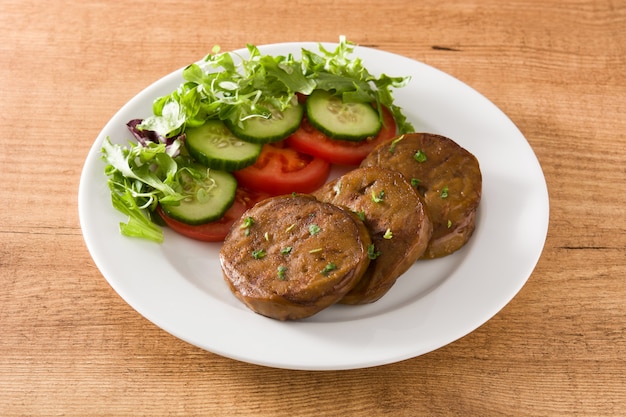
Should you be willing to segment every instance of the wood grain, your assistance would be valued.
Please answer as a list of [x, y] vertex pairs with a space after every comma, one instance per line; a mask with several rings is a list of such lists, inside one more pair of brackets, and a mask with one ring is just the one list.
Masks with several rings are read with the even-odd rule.
[[[0, 94], [1, 142], [0, 277], [0, 416], [71, 415], [363, 416], [472, 415], [595, 416], [626, 415], [626, 2], [619, 0], [544, 0], [368, 1], [318, 2], [172, 1], [64, 1], [0, 0]], [[96, 268], [83, 241], [77, 212], [77, 191], [82, 166], [95, 137], [112, 115], [139, 91], [162, 76], [202, 57], [216, 43], [225, 50], [241, 48], [248, 42], [259, 44], [293, 41], [336, 41], [341, 33], [356, 43], [399, 53], [441, 69], [475, 88], [502, 109], [524, 133], [542, 165], [550, 193], [550, 226], [544, 252], [526, 286], [499, 314], [474, 332], [439, 350], [403, 362], [367, 369], [330, 372], [287, 371], [241, 363], [198, 349], [168, 334], [141, 317], [112, 290]]]

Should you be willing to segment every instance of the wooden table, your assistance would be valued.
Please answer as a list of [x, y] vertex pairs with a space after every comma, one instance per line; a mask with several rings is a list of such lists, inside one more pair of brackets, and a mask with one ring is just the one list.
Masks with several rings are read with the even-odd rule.
[[[303, 2], [206, 1], [64, 1], [0, 0], [0, 114], [2, 119], [0, 249], [0, 415], [140, 415], [285, 416], [330, 415], [354, 416], [477, 415], [626, 415], [626, 3], [622, 0], [490, 0], [361, 2], [356, 0]], [[77, 200], [79, 178], [86, 155], [102, 127], [119, 108], [148, 84], [206, 54], [215, 43], [227, 50], [242, 48], [246, 43], [264, 44], [291, 41], [335, 41], [343, 34], [356, 43], [400, 54], [439, 68], [475, 88], [502, 109], [524, 133], [542, 165], [550, 193], [550, 225], [544, 252], [526, 286], [501, 312], [473, 333], [436, 351], [403, 362], [359, 370], [318, 372], [281, 370], [238, 362], [201, 350], [166, 333], [139, 315], [112, 290], [90, 258], [79, 226]]]

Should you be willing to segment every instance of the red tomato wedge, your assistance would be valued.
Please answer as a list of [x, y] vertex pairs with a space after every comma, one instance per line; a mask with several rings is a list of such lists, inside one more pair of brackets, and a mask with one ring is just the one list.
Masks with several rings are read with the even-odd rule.
[[192, 239], [208, 242], [220, 242], [224, 240], [234, 222], [241, 218], [244, 212], [258, 202], [265, 198], [269, 197], [269, 195], [238, 188], [236, 197], [233, 204], [221, 219], [216, 221], [198, 225], [190, 225], [171, 218], [158, 205], [157, 210], [159, 215], [169, 228], [182, 235]]
[[233, 173], [238, 181], [239, 185], [249, 189], [274, 195], [288, 194], [293, 192], [302, 193], [310, 193], [324, 184], [328, 177], [330, 170], [330, 163], [322, 159], [295, 150], [287, 146], [285, 141], [263, 145], [261, 153], [255, 164]]
[[286, 139], [287, 144], [292, 148], [300, 152], [308, 154], [324, 160], [334, 164], [347, 165], [357, 165], [379, 144], [391, 139], [396, 136], [397, 129], [395, 121], [392, 114], [387, 108], [383, 107], [383, 125], [379, 133], [376, 137], [357, 142], [333, 139], [311, 126], [306, 117], [304, 117], [298, 130]]

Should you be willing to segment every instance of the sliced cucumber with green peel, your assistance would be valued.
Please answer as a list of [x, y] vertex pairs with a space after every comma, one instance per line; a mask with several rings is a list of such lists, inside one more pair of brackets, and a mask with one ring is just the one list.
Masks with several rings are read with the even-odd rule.
[[168, 216], [174, 219], [190, 225], [197, 225], [219, 220], [232, 205], [235, 199], [237, 184], [235, 177], [230, 173], [223, 171], [209, 169], [207, 178], [203, 182], [198, 182], [191, 179], [185, 182], [184, 186], [188, 188], [189, 197], [181, 201], [179, 205], [169, 204], [162, 204], [161, 207]]
[[361, 141], [377, 135], [381, 128], [382, 124], [378, 113], [373, 106], [367, 103], [349, 103], [345, 102], [338, 96], [324, 90], [315, 90], [308, 98], [306, 102], [306, 108], [308, 120], [314, 127], [330, 137], [336, 139], [352, 141]]
[[189, 128], [186, 131], [185, 145], [190, 155], [201, 164], [210, 168], [225, 171], [235, 171], [254, 164], [260, 153], [262, 145], [244, 141], [234, 135], [226, 125], [221, 120], [208, 120], [201, 126]]
[[247, 118], [238, 124], [228, 122], [228, 126], [234, 135], [245, 141], [262, 144], [276, 142], [285, 139], [299, 128], [304, 112], [304, 107], [298, 103], [287, 108], [283, 111], [275, 111], [270, 118], [258, 117], [256, 116]]

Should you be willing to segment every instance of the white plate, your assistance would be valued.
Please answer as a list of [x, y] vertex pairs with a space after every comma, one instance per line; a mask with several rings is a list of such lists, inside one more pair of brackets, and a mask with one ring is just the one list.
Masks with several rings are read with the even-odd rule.
[[[126, 218], [112, 208], [100, 151], [103, 139], [109, 135], [114, 142], [124, 143], [131, 138], [125, 126], [127, 120], [150, 116], [152, 100], [173, 90], [181, 83], [181, 70], [168, 75], [146, 88], [119, 110], [103, 129], [90, 150], [83, 169], [79, 190], [79, 216], [86, 244], [98, 268], [117, 293], [144, 317], [171, 334], [194, 345], [223, 356], [251, 363], [280, 368], [311, 370], [327, 370], [363, 368], [396, 362], [421, 355], [446, 345], [471, 332], [491, 318], [509, 302], [527, 281], [541, 254], [547, 233], [549, 210], [547, 187], [539, 163], [525, 138], [505, 114], [479, 93], [451, 76], [420, 62], [379, 50], [357, 47], [355, 53], [373, 74], [385, 73], [394, 76], [411, 75], [411, 83], [394, 93], [397, 101], [418, 130], [449, 136], [478, 157], [483, 176], [483, 195], [477, 218], [477, 228], [470, 242], [459, 252], [441, 259], [417, 262], [381, 300], [366, 306], [333, 306], [309, 319], [298, 322], [280, 322], [252, 313], [232, 295], [222, 278], [218, 257], [220, 245], [195, 242], [165, 230], [165, 243], [160, 245], [119, 235], [118, 224]], [[259, 47], [264, 54], [299, 54], [301, 47], [317, 51], [317, 43], [287, 43]]]

